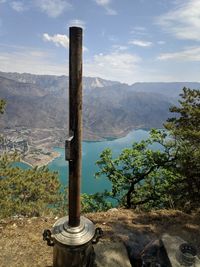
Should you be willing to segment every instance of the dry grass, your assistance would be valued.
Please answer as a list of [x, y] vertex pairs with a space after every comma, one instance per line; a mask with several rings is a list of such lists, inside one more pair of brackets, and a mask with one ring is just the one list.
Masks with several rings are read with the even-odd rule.
[[[115, 242], [127, 241], [140, 242], [146, 243], [153, 238], [158, 237], [167, 232], [172, 235], [177, 235], [189, 242], [200, 248], [200, 213], [189, 215], [179, 211], [173, 210], [168, 210], [154, 211], [147, 213], [137, 212], [130, 210], [120, 209], [117, 211], [112, 211], [86, 214], [86, 216], [94, 222], [97, 227], [100, 226], [104, 232], [104, 240]], [[39, 218], [7, 219], [0, 221], [0, 267], [14, 267], [33, 266], [43, 267], [52, 266], [52, 248], [47, 246], [45, 242], [42, 239], [42, 234], [43, 230], [49, 228], [50, 230], [56, 219], [54, 218], [45, 217]]]

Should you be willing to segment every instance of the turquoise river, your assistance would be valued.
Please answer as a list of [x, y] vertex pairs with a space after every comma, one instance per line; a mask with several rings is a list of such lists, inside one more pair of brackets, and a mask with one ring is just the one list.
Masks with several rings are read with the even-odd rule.
[[[98, 167], [94, 164], [99, 158], [100, 153], [106, 148], [111, 148], [114, 156], [117, 156], [121, 151], [124, 148], [130, 147], [133, 142], [139, 141], [148, 137], [149, 133], [148, 131], [143, 130], [135, 130], [129, 133], [127, 136], [120, 138], [112, 140], [108, 140], [99, 142], [83, 142], [83, 152], [82, 157], [83, 155], [82, 166], [82, 184], [81, 189], [82, 193], [86, 193], [91, 194], [97, 192], [103, 192], [105, 189], [110, 190], [111, 186], [110, 182], [104, 177], [96, 179], [93, 174], [98, 171]], [[55, 147], [54, 150], [60, 153], [60, 156], [49, 163], [48, 168], [53, 171], [58, 171], [60, 180], [63, 185], [66, 186], [68, 182], [68, 164], [64, 158], [64, 149]], [[28, 168], [27, 164], [19, 163], [17, 165], [23, 168]]]

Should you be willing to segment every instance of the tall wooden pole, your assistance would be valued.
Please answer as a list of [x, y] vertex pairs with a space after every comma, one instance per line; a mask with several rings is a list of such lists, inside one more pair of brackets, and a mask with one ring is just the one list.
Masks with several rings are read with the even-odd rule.
[[95, 254], [94, 252], [93, 243], [97, 243], [102, 234], [102, 230], [99, 228], [95, 228], [94, 224], [88, 219], [80, 215], [81, 208], [80, 201], [81, 175], [82, 159], [82, 149], [81, 145], [82, 137], [82, 29], [78, 27], [70, 27], [70, 32], [69, 36], [70, 41], [69, 58], [69, 135], [70, 135], [65, 144], [65, 156], [67, 161], [69, 161], [69, 216], [62, 217], [55, 222], [53, 226], [52, 232], [48, 229], [45, 230], [43, 234], [43, 239], [46, 240], [48, 245], [53, 247], [53, 267], [86, 267], [94, 265]]
[[81, 177], [82, 159], [82, 149], [81, 145], [82, 137], [82, 28], [78, 27], [70, 27], [69, 40], [70, 41], [69, 48], [69, 132], [72, 137], [70, 148], [71, 160], [69, 160], [69, 220], [68, 225], [71, 227], [76, 227], [80, 225], [80, 212], [81, 208], [80, 199]]

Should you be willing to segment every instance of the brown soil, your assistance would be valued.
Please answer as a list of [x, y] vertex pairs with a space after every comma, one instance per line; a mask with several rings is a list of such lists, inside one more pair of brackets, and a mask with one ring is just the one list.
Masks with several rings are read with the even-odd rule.
[[[164, 210], [145, 213], [122, 209], [112, 211], [86, 214], [86, 217], [93, 221], [97, 227], [101, 227], [104, 232], [103, 240], [107, 241], [118, 242], [124, 241], [127, 242], [135, 241], [145, 243], [155, 237], [160, 237], [163, 233], [167, 233], [171, 235], [175, 235], [179, 236], [186, 241], [191, 243], [199, 249], [200, 247], [200, 213], [189, 215], [178, 211], [170, 210]], [[44, 229], [51, 229], [52, 226], [57, 219], [58, 218], [46, 217], [32, 218], [13, 218], [5, 219], [0, 221], [0, 267], [20, 267], [29, 266], [48, 267], [52, 266], [52, 247], [48, 247], [43, 240], [42, 235]]]

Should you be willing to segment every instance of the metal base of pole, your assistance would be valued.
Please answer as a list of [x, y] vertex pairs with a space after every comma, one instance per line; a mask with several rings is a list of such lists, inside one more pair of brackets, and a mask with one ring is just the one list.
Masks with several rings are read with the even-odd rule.
[[53, 251], [53, 267], [92, 267], [94, 266], [95, 258], [95, 254], [94, 249], [92, 245], [92, 242], [90, 242], [86, 244], [81, 246], [77, 246], [71, 247], [69, 246], [56, 243], [54, 246]]
[[94, 224], [88, 219], [82, 216], [81, 215], [80, 221], [80, 225], [76, 227], [70, 227], [68, 224], [68, 216], [61, 218], [53, 224], [52, 234], [50, 230], [45, 230], [43, 234], [43, 239], [46, 240], [48, 245], [53, 247], [53, 267], [94, 267], [95, 256], [93, 244], [97, 243], [99, 239], [103, 233], [100, 228], [95, 228]]

